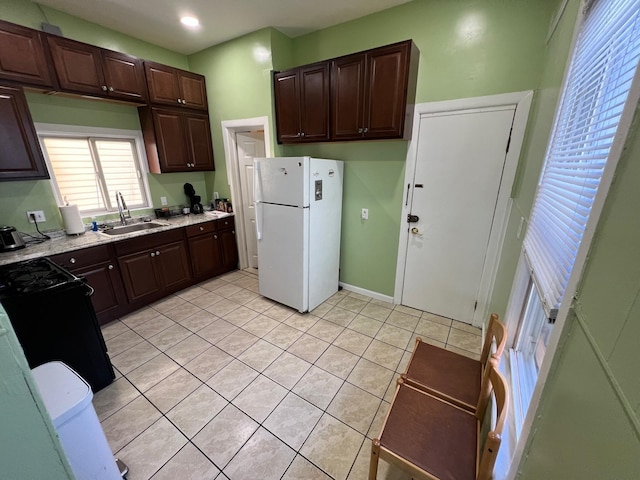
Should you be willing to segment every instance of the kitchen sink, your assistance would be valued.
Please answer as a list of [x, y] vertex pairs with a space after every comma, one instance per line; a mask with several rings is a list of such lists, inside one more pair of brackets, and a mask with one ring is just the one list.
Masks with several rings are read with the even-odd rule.
[[166, 226], [166, 224], [151, 222], [140, 223], [131, 225], [116, 227], [107, 230], [103, 230], [101, 233], [108, 235], [114, 236], [126, 234], [134, 232], [143, 231]]

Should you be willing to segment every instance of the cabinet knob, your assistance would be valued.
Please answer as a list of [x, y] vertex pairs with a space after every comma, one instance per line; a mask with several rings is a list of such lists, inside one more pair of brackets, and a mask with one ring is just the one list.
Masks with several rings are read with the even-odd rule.
[[299, 137], [301, 136], [301, 132], [298, 132], [296, 136]]
[[235, 231], [233, 230], [232, 229], [232, 234], [236, 235], [235, 234]]
[[365, 135], [368, 131], [368, 128], [365, 127], [364, 130]]
[[204, 231], [204, 229], [202, 226], [200, 227], [199, 228], [200, 231]]
[[110, 86], [109, 89], [110, 92], [113, 92], [114, 91], [114, 87]]
[[301, 132], [300, 136], [303, 137], [305, 136], [305, 133], [303, 132]]
[[217, 239], [219, 237], [216, 235], [214, 235], [214, 239]]
[[101, 87], [103, 91], [107, 91], [107, 87], [106, 85], [102, 85]]
[[72, 257], [69, 261], [70, 261], [71, 264], [75, 264], [77, 260], [76, 259]]
[[156, 256], [159, 256], [161, 252], [159, 251], [157, 251], [155, 252]]
[[114, 267], [111, 263], [108, 267], [109, 270], [113, 270], [114, 268]]
[[363, 128], [359, 128], [358, 131], [358, 133], [361, 133], [359, 134], [363, 133]]
[[178, 98], [177, 101], [177, 103], [181, 104], [182, 103], [180, 98]]
[[155, 257], [155, 253], [153, 252], [151, 252], [150, 255], [151, 257]]
[[181, 101], [183, 105], [187, 105], [185, 104], [187, 103], [185, 99], [182, 99]]

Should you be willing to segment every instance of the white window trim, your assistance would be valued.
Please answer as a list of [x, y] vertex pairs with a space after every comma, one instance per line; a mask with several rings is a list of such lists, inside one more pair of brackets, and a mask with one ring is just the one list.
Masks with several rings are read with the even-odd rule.
[[[72, 138], [81, 136], [129, 140], [133, 139], [135, 145], [136, 153], [140, 163], [140, 170], [142, 178], [143, 189], [148, 202], [148, 206], [133, 209], [133, 211], [141, 211], [153, 208], [153, 203], [149, 186], [148, 177], [148, 165], [142, 132], [138, 130], [119, 129], [98, 127], [78, 126], [62, 124], [40, 123], [35, 123], [35, 128], [49, 173], [54, 171], [42, 138], [47, 136], [66, 137]], [[55, 184], [54, 175], [51, 175], [50, 181], [58, 206], [62, 206], [66, 203], [61, 196], [59, 190]], [[95, 216], [111, 215], [115, 212], [105, 212], [96, 213]], [[85, 217], [92, 214], [81, 214]]]
[[[634, 115], [636, 109], [640, 101], [640, 67], [635, 74], [629, 93], [618, 127], [592, 208], [591, 212], [562, 301], [560, 305], [554, 328], [548, 343], [546, 355], [539, 371], [538, 378], [522, 428], [522, 432], [517, 441], [514, 453], [506, 479], [515, 480], [519, 470], [525, 457], [525, 453], [531, 441], [532, 426], [537, 415], [542, 395], [564, 328], [570, 308], [583, 272], [585, 262], [593, 240], [594, 234], [602, 212], [618, 163], [623, 151]], [[514, 317], [515, 299], [511, 299], [506, 313], [507, 327], [510, 331], [510, 337], [517, 326], [519, 312]], [[578, 32], [584, 19], [584, 7], [582, 13], [578, 15], [569, 56], [562, 85], [565, 83], [569, 63], [574, 50]], [[518, 275], [521, 271], [521, 265], [519, 265], [511, 292], [520, 287]], [[524, 297], [521, 297], [519, 311]], [[589, 2], [583, 1], [583, 6]]]

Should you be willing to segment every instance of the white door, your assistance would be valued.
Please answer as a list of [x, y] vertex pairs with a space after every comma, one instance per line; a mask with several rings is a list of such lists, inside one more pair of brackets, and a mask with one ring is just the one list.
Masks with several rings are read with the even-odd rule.
[[409, 230], [402, 297], [402, 304], [471, 324], [475, 310], [505, 162], [507, 145], [514, 116], [515, 107], [504, 107], [421, 115], [420, 119], [416, 166], [411, 198], [411, 213], [419, 218], [417, 222], [406, 224]]
[[248, 260], [248, 266], [251, 268], [258, 268], [258, 258], [255, 219], [255, 200], [253, 197], [253, 181], [254, 183], [253, 161], [254, 157], [265, 157], [265, 149], [264, 134], [261, 132], [238, 132], [236, 135], [236, 140], [240, 177], [240, 185], [246, 240], [246, 245]]

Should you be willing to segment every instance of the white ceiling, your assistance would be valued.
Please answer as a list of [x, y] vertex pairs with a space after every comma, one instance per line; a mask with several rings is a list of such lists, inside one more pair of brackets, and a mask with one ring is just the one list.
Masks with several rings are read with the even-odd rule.
[[[179, 0], [36, 0], [41, 4], [183, 54], [189, 54], [260, 29], [271, 26], [291, 37], [295, 37], [405, 3], [411, 0]], [[200, 21], [200, 28], [191, 31], [180, 24], [179, 18], [185, 15], [196, 16]]]

